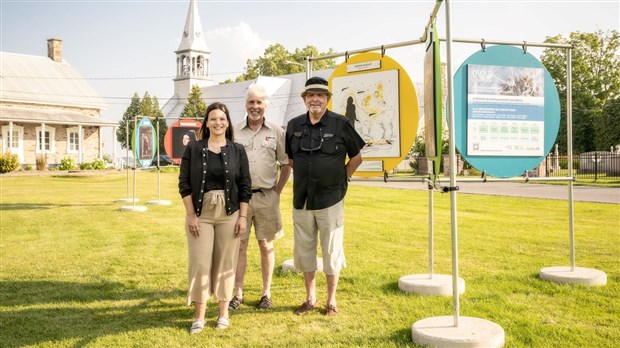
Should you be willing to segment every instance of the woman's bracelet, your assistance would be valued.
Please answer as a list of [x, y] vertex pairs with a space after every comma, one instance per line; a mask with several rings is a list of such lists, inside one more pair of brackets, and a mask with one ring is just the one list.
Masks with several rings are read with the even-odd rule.
[[247, 216], [244, 216], [240, 215], [239, 218], [246, 218], [247, 220]]

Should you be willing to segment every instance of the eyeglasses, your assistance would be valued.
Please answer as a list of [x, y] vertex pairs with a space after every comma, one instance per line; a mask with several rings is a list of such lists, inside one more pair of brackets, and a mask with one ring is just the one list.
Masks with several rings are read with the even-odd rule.
[[[318, 145], [313, 146], [313, 142], [317, 142], [316, 141], [312, 136], [312, 135], [317, 133], [315, 132], [310, 133], [308, 127], [306, 126], [303, 131], [301, 142], [301, 150], [310, 152], [319, 150], [322, 146], [323, 142], [323, 137], [322, 128], [323, 127], [319, 128], [319, 132], [320, 140], [318, 141]], [[304, 146], [304, 139], [307, 139], [308, 147]]]

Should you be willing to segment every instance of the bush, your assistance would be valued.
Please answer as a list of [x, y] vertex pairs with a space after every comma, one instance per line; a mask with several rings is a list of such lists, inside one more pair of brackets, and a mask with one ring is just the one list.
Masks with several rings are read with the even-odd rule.
[[104, 170], [106, 166], [106, 164], [105, 160], [101, 159], [95, 159], [91, 164], [92, 169], [97, 170]]
[[81, 170], [89, 170], [93, 169], [92, 166], [92, 164], [88, 162], [82, 162], [84, 163], [80, 163], [79, 168]]
[[73, 158], [69, 157], [64, 157], [60, 162], [59, 169], [62, 170], [71, 170], [75, 168], [75, 163]]
[[36, 166], [37, 170], [43, 171], [47, 169], [47, 157], [42, 155], [36, 157]]
[[26, 171], [32, 171], [33, 169], [33, 168], [31, 164], [27, 164], [25, 168]]
[[17, 154], [7, 153], [5, 154], [0, 155], [0, 173], [6, 173], [11, 172], [15, 170], [19, 167], [19, 163]]

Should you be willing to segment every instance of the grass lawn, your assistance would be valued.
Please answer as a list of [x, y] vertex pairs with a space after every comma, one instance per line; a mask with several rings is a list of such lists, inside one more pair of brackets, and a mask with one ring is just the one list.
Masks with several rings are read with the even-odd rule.
[[[231, 314], [231, 328], [222, 332], [214, 330], [217, 307], [212, 300], [207, 307], [207, 329], [192, 337], [187, 332], [193, 317], [193, 307], [184, 306], [187, 286], [187, 259], [183, 206], [177, 191], [177, 172], [161, 173], [161, 199], [172, 200], [172, 206], [149, 206], [146, 212], [121, 212], [116, 199], [127, 197], [126, 172], [94, 176], [0, 176], [1, 193], [0, 226], [0, 347], [412, 347], [411, 324], [427, 317], [452, 315], [452, 297], [426, 297], [400, 292], [396, 281], [403, 275], [428, 272], [428, 192], [351, 185], [346, 201], [345, 250], [348, 264], [341, 274], [338, 295], [339, 317], [327, 318], [319, 311], [300, 318], [292, 313], [305, 299], [302, 275], [282, 271], [279, 266], [292, 256], [293, 241], [291, 212], [292, 188], [290, 182], [282, 196], [283, 221], [287, 235], [276, 243], [276, 268], [272, 290], [274, 309], [265, 312], [254, 308], [260, 297], [260, 261], [256, 242], [251, 241], [245, 291], [246, 304]], [[575, 241], [577, 266], [605, 270], [609, 283], [601, 288], [543, 282], [536, 276], [542, 267], [569, 266], [568, 205], [566, 201], [458, 194], [459, 274], [466, 281], [466, 293], [460, 297], [460, 315], [490, 320], [505, 329], [506, 347], [617, 347], [620, 343], [620, 206], [575, 201]], [[449, 194], [435, 194], [435, 273], [451, 274]], [[139, 204], [157, 198], [157, 174], [140, 171], [136, 180]], [[325, 306], [325, 280], [321, 273], [316, 277], [320, 305]]]

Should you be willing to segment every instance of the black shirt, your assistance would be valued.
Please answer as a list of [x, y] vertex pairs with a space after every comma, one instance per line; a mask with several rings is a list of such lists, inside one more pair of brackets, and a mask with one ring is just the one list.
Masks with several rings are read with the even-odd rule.
[[222, 164], [221, 154], [215, 153], [209, 150], [207, 152], [207, 170], [205, 183], [205, 187], [204, 191], [207, 192], [213, 190], [225, 190], [224, 180], [225, 182], [225, 173], [224, 168]]
[[365, 143], [346, 117], [327, 110], [320, 121], [313, 125], [310, 121], [308, 113], [303, 114], [294, 118], [288, 123], [286, 137], [286, 152], [293, 161], [293, 204], [296, 209], [303, 209], [305, 204], [307, 210], [314, 210], [327, 208], [337, 203], [344, 198], [347, 188], [347, 179], [345, 165], [345, 160], [347, 156], [351, 158], [359, 154]]

